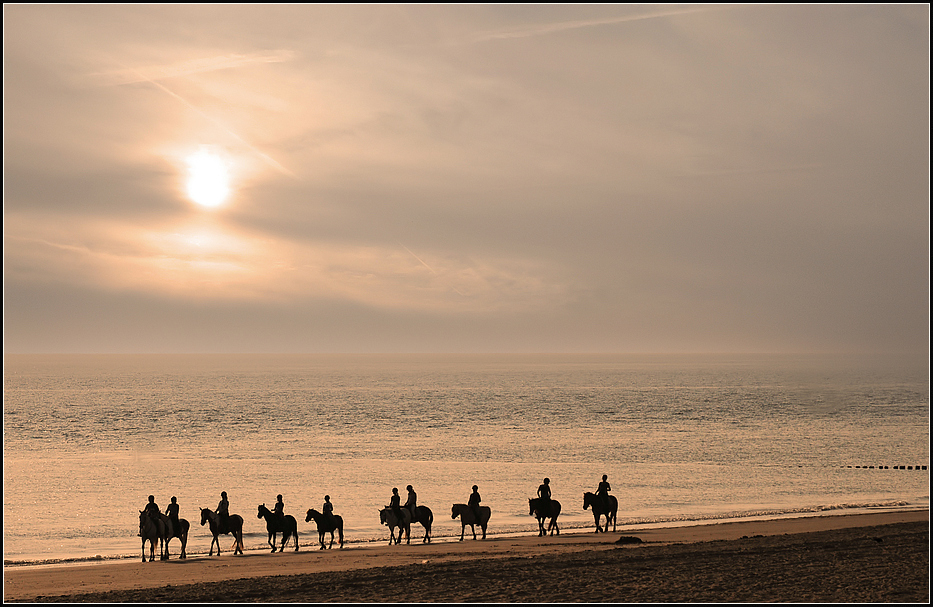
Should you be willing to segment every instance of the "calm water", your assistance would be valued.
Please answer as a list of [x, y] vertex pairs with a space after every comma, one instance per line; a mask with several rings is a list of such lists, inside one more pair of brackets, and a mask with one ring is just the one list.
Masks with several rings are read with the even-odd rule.
[[582, 509], [582, 492], [593, 491], [604, 473], [620, 502], [620, 532], [638, 524], [929, 505], [929, 471], [883, 469], [879, 466], [927, 466], [929, 457], [929, 369], [927, 360], [830, 358], [779, 356], [517, 356], [159, 355], [8, 355], [4, 357], [4, 558], [6, 565], [75, 559], [139, 557], [138, 512], [152, 493], [163, 510], [174, 495], [192, 526], [188, 554], [207, 553], [211, 535], [199, 523], [198, 507], [216, 508], [221, 490], [229, 492], [231, 511], [244, 516], [247, 550], [266, 549], [265, 523], [256, 517], [257, 506], [283, 494], [287, 513], [298, 517], [302, 549], [314, 549], [316, 527], [303, 521], [307, 508], [320, 509], [326, 493], [345, 520], [349, 547], [387, 541], [389, 531], [379, 524], [378, 510], [388, 503], [392, 487], [416, 486], [420, 503], [434, 510], [436, 540], [457, 540], [461, 527], [449, 517], [452, 502], [465, 502], [474, 483], [493, 512], [489, 533], [530, 533], [537, 529], [526, 504], [545, 475], [550, 478], [554, 498], [563, 503], [562, 528], [593, 528], [592, 514]]

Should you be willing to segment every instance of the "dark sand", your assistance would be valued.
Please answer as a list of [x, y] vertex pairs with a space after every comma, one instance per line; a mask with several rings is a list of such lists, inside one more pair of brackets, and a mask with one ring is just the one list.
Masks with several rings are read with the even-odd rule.
[[[4, 569], [4, 600], [26, 602], [527, 602], [929, 602], [929, 511], [814, 517], [652, 529], [603, 534], [577, 532], [542, 538], [531, 536], [392, 546], [369, 546], [320, 551], [309, 545], [296, 552], [214, 556], [151, 563], [127, 562], [45, 567], [13, 567]], [[617, 544], [621, 537], [641, 539], [641, 543]]]

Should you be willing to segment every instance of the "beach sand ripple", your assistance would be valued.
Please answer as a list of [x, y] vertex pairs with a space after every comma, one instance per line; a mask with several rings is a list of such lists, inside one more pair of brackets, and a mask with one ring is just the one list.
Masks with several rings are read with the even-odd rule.
[[547, 550], [533, 551], [535, 545], [543, 546], [547, 538], [525, 541], [495, 540], [509, 545], [493, 557], [464, 543], [438, 549], [416, 554], [411, 564], [252, 577], [177, 585], [18, 599], [40, 602], [485, 602], [867, 602], [927, 603], [929, 599], [929, 521], [915, 521], [875, 526], [859, 526], [800, 533], [756, 534], [730, 539], [676, 543], [648, 541], [641, 544], [614, 544], [618, 536], [612, 533], [598, 544], [567, 541], [551, 544]]

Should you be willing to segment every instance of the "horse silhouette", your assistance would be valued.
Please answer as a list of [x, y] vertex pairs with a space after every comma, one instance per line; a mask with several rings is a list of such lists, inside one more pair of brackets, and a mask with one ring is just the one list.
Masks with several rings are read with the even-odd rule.
[[[529, 498], [529, 515], [535, 515], [539, 526], [539, 537], [547, 535], [549, 533], [559, 535], [559, 528], [557, 520], [561, 510], [561, 505], [559, 501], [543, 497], [539, 498]], [[546, 532], [543, 523], [545, 519], [551, 519]]]
[[158, 545], [160, 553], [160, 560], [164, 559], [164, 529], [161, 529], [159, 524], [155, 521], [144, 511], [139, 511], [139, 535], [142, 539], [142, 562], [146, 563], [146, 542], [150, 542], [150, 555], [149, 562], [153, 562], [156, 546]]
[[482, 539], [486, 539], [486, 534], [488, 522], [491, 516], [491, 509], [486, 506], [480, 506], [479, 511], [480, 519], [477, 520], [471, 507], [463, 503], [459, 504], [453, 504], [452, 509], [451, 518], [456, 519], [459, 515], [461, 522], [461, 531], [460, 542], [464, 539], [465, 526], [470, 525], [473, 532], [473, 539], [476, 539], [475, 525], [480, 524], [482, 532]]
[[[389, 545], [392, 545], [393, 540], [396, 545], [400, 543], [402, 536], [402, 531], [406, 531], [406, 536], [410, 537], [411, 512], [406, 508], [400, 509], [402, 520], [399, 519], [391, 507], [384, 507], [380, 512], [380, 522], [390, 528], [390, 534]], [[399, 529], [397, 538], [394, 531], [397, 526]]]
[[[175, 537], [174, 533], [179, 533], [179, 538], [182, 544], [180, 558], [186, 558], [186, 548], [188, 527], [188, 522], [183, 519], [179, 519], [179, 523], [182, 529], [175, 530], [170, 518], [166, 514], [158, 513], [158, 521], [151, 518], [148, 513], [140, 510], [140, 529], [139, 534], [143, 539], [143, 554], [145, 550], [145, 541], [150, 540], [151, 556], [154, 551], [153, 537], [158, 539], [160, 548], [160, 560], [169, 560], [169, 542]], [[145, 553], [142, 560], [145, 561]]]
[[613, 531], [616, 531], [616, 518], [618, 507], [618, 502], [615, 496], [608, 496], [609, 500], [609, 507], [608, 512], [603, 500], [595, 494], [587, 491], [584, 495], [584, 501], [583, 508], [585, 510], [592, 506], [596, 528], [596, 533], [603, 531], [600, 526], [600, 517], [605, 515], [606, 519], [606, 523], [604, 532], [608, 532], [610, 518], [613, 526]]
[[295, 551], [299, 551], [299, 538], [297, 528], [297, 521], [292, 515], [286, 515], [281, 518], [270, 511], [264, 504], [259, 504], [258, 509], [257, 518], [265, 518], [268, 535], [268, 542], [272, 549], [273, 553], [277, 551], [275, 544], [277, 534], [282, 533], [282, 543], [279, 552], [284, 551], [286, 545], [290, 537], [294, 536], [295, 540]]
[[[181, 544], [179, 559], [186, 559], [186, 548], [190, 526], [189, 522], [185, 519], [179, 517], [178, 522], [178, 529], [174, 529], [173, 530], [174, 537], [178, 538]], [[170, 542], [173, 536], [169, 535], [166, 540], [165, 545], [165, 557], [168, 559], [170, 551]], [[171, 526], [174, 528], [174, 524]]]
[[414, 514], [414, 519], [412, 522], [420, 523], [425, 529], [425, 534], [423, 538], [423, 543], [431, 543], [431, 532], [434, 518], [432, 510], [426, 506], [416, 506]]
[[239, 515], [235, 514], [229, 515], [227, 528], [222, 530], [221, 525], [220, 516], [213, 511], [207, 508], [201, 508], [201, 520], [200, 525], [202, 526], [208, 523], [213, 538], [210, 546], [209, 556], [213, 555], [213, 548], [215, 544], [217, 545], [218, 555], [220, 555], [220, 546], [218, 536], [222, 534], [232, 534], [234, 537], [234, 554], [243, 554], [243, 518]]
[[316, 523], [319, 535], [320, 549], [325, 549], [325, 544], [324, 540], [326, 532], [329, 532], [331, 537], [330, 544], [327, 548], [332, 548], [334, 541], [334, 531], [339, 531], [339, 547], [343, 548], [344, 543], [343, 520], [341, 516], [333, 515], [328, 519], [324, 514], [312, 509], [308, 509], [305, 522], [309, 522], [313, 519]]

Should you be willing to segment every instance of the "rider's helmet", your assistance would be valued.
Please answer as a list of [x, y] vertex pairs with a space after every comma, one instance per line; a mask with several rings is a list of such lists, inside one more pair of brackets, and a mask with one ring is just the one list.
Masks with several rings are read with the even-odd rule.
[[477, 485], [473, 485], [472, 489], [473, 491], [477, 491], [478, 490], [478, 486]]

